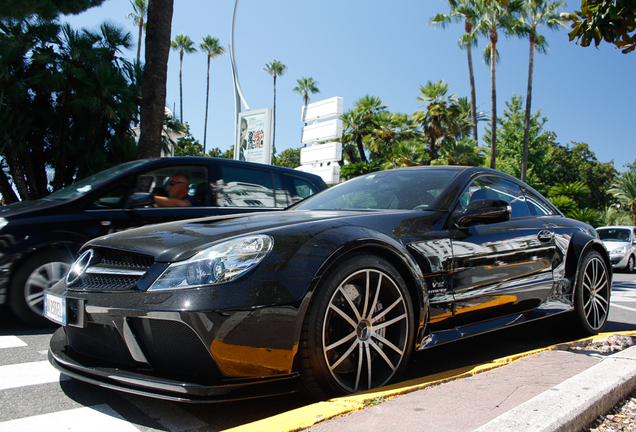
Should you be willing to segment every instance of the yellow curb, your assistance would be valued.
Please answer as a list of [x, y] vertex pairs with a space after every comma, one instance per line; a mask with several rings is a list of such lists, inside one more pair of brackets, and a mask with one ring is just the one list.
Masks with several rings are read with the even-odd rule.
[[516, 354], [491, 361], [487, 363], [466, 367], [398, 383], [369, 391], [332, 399], [302, 407], [261, 420], [225, 430], [228, 432], [260, 432], [264, 430], [271, 432], [289, 432], [311, 427], [318, 423], [335, 417], [339, 417], [375, 404], [390, 398], [454, 380], [468, 377], [512, 363], [522, 358], [542, 352], [557, 349], [564, 346], [587, 340], [593, 341], [603, 339], [613, 335], [623, 335], [636, 336], [636, 330], [611, 333], [602, 333], [595, 336]]

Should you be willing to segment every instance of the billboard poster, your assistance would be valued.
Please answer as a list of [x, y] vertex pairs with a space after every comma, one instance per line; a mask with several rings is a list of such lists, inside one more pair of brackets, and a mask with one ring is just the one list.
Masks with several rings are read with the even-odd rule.
[[237, 125], [238, 128], [236, 136], [238, 141], [235, 146], [234, 159], [267, 164], [271, 164], [271, 158], [272, 146], [271, 142], [272, 120], [272, 111], [269, 107], [264, 109], [247, 111], [239, 113]]

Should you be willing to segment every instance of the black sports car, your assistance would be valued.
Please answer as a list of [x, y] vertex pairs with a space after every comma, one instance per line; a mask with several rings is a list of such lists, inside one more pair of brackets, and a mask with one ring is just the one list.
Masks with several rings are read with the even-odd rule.
[[553, 205], [528, 186], [510, 176], [491, 169], [441, 166], [390, 170], [359, 177], [319, 193], [281, 212], [220, 216], [150, 226], [104, 236], [85, 244], [66, 278], [45, 293], [45, 316], [63, 325], [52, 337], [49, 354], [50, 362], [66, 375], [105, 387], [179, 401], [229, 400], [299, 390], [321, 398], [380, 387], [399, 376], [413, 351], [559, 313], [569, 313], [584, 332], [592, 334], [602, 329], [608, 316], [611, 286], [611, 265], [603, 245], [590, 225], [564, 217]]

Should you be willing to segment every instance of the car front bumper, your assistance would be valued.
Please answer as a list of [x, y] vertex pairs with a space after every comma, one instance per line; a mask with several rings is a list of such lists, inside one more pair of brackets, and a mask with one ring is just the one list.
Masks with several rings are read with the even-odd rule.
[[192, 382], [188, 380], [149, 372], [125, 370], [117, 366], [78, 354], [71, 349], [64, 328], [60, 328], [52, 336], [48, 355], [50, 363], [62, 373], [76, 379], [106, 388], [139, 395], [180, 402], [219, 402], [261, 397], [296, 392], [298, 388], [297, 374], [292, 374], [251, 379], [235, 379], [205, 380], [201, 382]]

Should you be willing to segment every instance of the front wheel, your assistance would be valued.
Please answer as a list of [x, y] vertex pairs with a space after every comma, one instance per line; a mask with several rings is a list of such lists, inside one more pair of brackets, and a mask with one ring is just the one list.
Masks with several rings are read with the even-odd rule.
[[301, 340], [301, 384], [304, 391], [314, 397], [323, 398], [363, 391], [382, 386], [398, 376], [406, 365], [412, 349], [414, 336], [413, 311], [412, 303], [404, 281], [394, 267], [382, 258], [365, 254], [351, 257], [338, 266], [317, 289], [306, 317]]
[[635, 265], [635, 259], [633, 255], [630, 255], [628, 262], [625, 269], [628, 273], [632, 273], [634, 271]]
[[51, 287], [65, 276], [74, 258], [67, 251], [52, 250], [42, 252], [27, 259], [16, 271], [10, 285], [9, 304], [14, 314], [25, 323], [35, 326], [45, 326], [53, 324], [43, 316], [43, 303], [44, 291]]
[[588, 251], [582, 260], [578, 273], [575, 290], [575, 310], [581, 329], [588, 335], [593, 335], [598, 333], [604, 326], [607, 320], [609, 312], [611, 289], [609, 271], [605, 262], [600, 254], [595, 251]]

